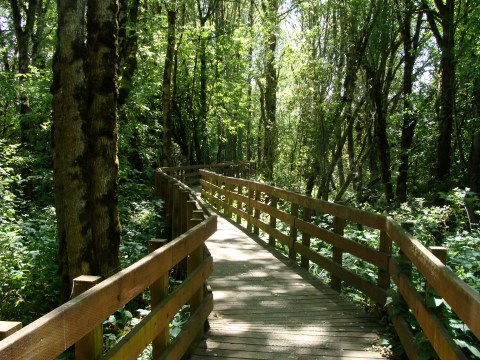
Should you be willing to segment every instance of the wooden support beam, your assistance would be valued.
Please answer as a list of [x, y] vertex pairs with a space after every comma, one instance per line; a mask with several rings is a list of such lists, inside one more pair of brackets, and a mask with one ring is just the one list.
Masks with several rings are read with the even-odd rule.
[[[238, 185], [237, 188], [237, 192], [239, 195], [243, 195], [243, 187], [240, 185]], [[236, 223], [241, 224], [241, 215], [239, 211], [237, 211]], [[239, 200], [237, 200], [237, 206], [236, 204], [237, 210], [242, 210], [242, 202]]]
[[0, 321], [0, 340], [2, 340], [14, 333], [22, 328], [22, 324], [21, 322], [7, 321]]
[[[168, 271], [159, 277], [150, 287], [151, 295], [151, 308], [152, 310], [157, 306], [168, 296], [169, 284], [169, 278]], [[168, 347], [170, 335], [169, 334], [169, 327], [167, 326], [162, 329], [157, 337], [153, 339], [152, 344], [152, 354], [154, 359], [157, 359], [165, 350]], [[153, 252], [168, 243], [168, 239], [153, 239], [149, 241], [149, 253]]]
[[[392, 241], [388, 235], [385, 230], [380, 231], [380, 236], [379, 251], [388, 255], [388, 259], [390, 259], [392, 252]], [[387, 266], [387, 270], [379, 268], [378, 271], [378, 278], [377, 282], [378, 286], [385, 290], [389, 289], [390, 285], [390, 276], [388, 272], [388, 264]], [[386, 297], [385, 300], [382, 305], [386, 303]]]
[[[187, 267], [187, 272], [189, 275], [192, 274], [203, 261], [205, 253], [205, 245], [201, 245], [190, 254], [188, 258]], [[195, 294], [191, 298], [189, 302], [190, 306], [190, 314], [194, 314], [200, 307], [205, 297], [205, 286], [201, 286]], [[193, 227], [199, 224], [203, 221], [203, 212], [199, 211], [194, 211], [194, 218], [190, 219], [190, 225]], [[195, 338], [194, 344], [201, 339], [204, 333], [203, 330], [205, 326], [201, 326], [201, 327], [197, 329], [198, 331]]]
[[[270, 214], [270, 218], [269, 225], [272, 229], [276, 229], [276, 218], [271, 212]], [[270, 206], [275, 209], [277, 208], [278, 198], [274, 196], [271, 196], [271, 201]], [[275, 237], [271, 234], [269, 234], [269, 245], [275, 247], [276, 243], [276, 241]]]
[[[311, 222], [312, 212], [310, 208], [306, 207], [304, 207], [303, 212], [303, 221], [310, 223]], [[302, 243], [305, 247], [310, 248], [311, 236], [306, 232], [302, 232]], [[309, 260], [307, 257], [303, 256], [301, 258], [301, 267], [307, 270], [309, 270]]]
[[250, 219], [253, 214], [253, 212], [252, 199], [254, 198], [254, 194], [255, 192], [253, 188], [248, 188], [248, 195], [249, 199], [248, 206], [247, 212], [248, 211], [247, 230], [248, 232], [252, 232], [252, 223], [251, 219]]
[[188, 230], [188, 214], [187, 203], [189, 200], [189, 192], [185, 190], [181, 190], [180, 193], [180, 205], [181, 209], [180, 224], [180, 228], [181, 234], [182, 234]]
[[[446, 264], [447, 260], [447, 248], [442, 246], [432, 246], [428, 247], [428, 249], [431, 253], [437, 257], [443, 264]], [[430, 296], [432, 292], [432, 288], [428, 282], [429, 281], [426, 281], [425, 286], [425, 296], [427, 300]]]
[[[94, 329], [75, 344], [75, 360], [92, 360], [99, 359], [103, 352], [103, 328], [101, 324], [94, 328]], [[101, 277], [97, 276], [82, 275], [73, 280], [73, 285], [72, 296], [76, 297], [101, 282]]]
[[[260, 202], [261, 194], [262, 193], [258, 190], [256, 190], [254, 200], [255, 198], [255, 204], [259, 202]], [[258, 206], [255, 206], [254, 214], [254, 218], [258, 220], [260, 217], [260, 208], [259, 210]], [[255, 235], [259, 235], [259, 228], [258, 226], [254, 226], [254, 231], [253, 231]]]
[[298, 213], [299, 207], [297, 203], [291, 203], [291, 216], [293, 217], [293, 221], [290, 225], [290, 230], [289, 235], [291, 239], [291, 245], [289, 248], [289, 259], [293, 261], [294, 263], [296, 260], [296, 254], [295, 245], [297, 238], [297, 233], [296, 220], [298, 216]]
[[[334, 233], [341, 236], [345, 235], [344, 234], [345, 219], [338, 217], [334, 217]], [[333, 245], [332, 253], [332, 257], [334, 262], [342, 266], [343, 260], [343, 251], [337, 247]], [[330, 283], [331, 288], [339, 292], [341, 291], [341, 279], [333, 275], [331, 277], [331, 285]]]

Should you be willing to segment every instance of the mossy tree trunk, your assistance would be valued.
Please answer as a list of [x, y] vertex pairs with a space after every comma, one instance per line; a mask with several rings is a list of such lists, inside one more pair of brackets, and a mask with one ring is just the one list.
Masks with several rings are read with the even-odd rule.
[[[437, 192], [447, 192], [450, 188], [450, 176], [452, 149], [452, 135], [456, 92], [455, 79], [455, 60], [455, 0], [450, 0], [442, 1], [436, 0], [435, 5], [436, 11], [423, 4], [431, 30], [436, 40], [441, 53], [440, 58], [441, 81], [439, 99], [438, 119], [439, 129], [439, 133], [437, 145], [437, 161], [435, 170], [436, 188]], [[437, 194], [435, 201], [438, 204], [444, 203]]]
[[89, 173], [89, 191], [91, 206], [91, 222], [93, 239], [95, 275], [99, 275], [105, 278], [109, 276], [119, 269], [119, 261], [120, 227], [118, 209], [118, 170], [117, 147], [118, 138], [117, 117], [117, 100], [118, 96], [117, 83], [117, 70], [118, 0], [88, 0], [87, 31], [87, 70], [88, 104], [88, 138], [89, 148], [87, 154]]
[[404, 10], [397, 15], [400, 27], [401, 37], [403, 45], [403, 69], [404, 67], [402, 87], [403, 103], [403, 119], [400, 146], [399, 163], [397, 180], [396, 185], [396, 199], [397, 203], [404, 203], [407, 199], [407, 183], [409, 168], [410, 151], [413, 141], [417, 120], [412, 99], [414, 79], [414, 69], [419, 43], [420, 34], [423, 18], [421, 11], [417, 15], [414, 30], [412, 35], [412, 20], [416, 9], [414, 7], [412, 0], [403, 0], [402, 5]]
[[58, 0], [58, 41], [54, 65], [53, 100], [53, 149], [55, 205], [57, 216], [57, 235], [59, 243], [59, 253], [62, 299], [67, 300], [70, 295], [72, 279], [80, 275], [89, 274], [107, 277], [119, 269], [119, 257], [120, 227], [118, 215], [118, 200], [117, 123], [117, 64], [116, 45], [118, 29], [116, 19], [119, 4], [114, 0], [108, 1], [88, 0], [87, 27], [85, 27], [86, 0]]
[[167, 50], [165, 55], [165, 59], [163, 77], [162, 102], [163, 132], [163, 141], [162, 162], [163, 166], [171, 166], [172, 148], [172, 98], [171, 94], [172, 76], [172, 72], [174, 60], [175, 46], [175, 37], [176, 9], [169, 9], [167, 13], [168, 20], [167, 41]]
[[12, 15], [13, 25], [17, 42], [18, 74], [19, 74], [20, 90], [19, 108], [20, 118], [20, 134], [22, 144], [27, 145], [31, 143], [29, 134], [33, 126], [31, 122], [32, 117], [27, 116], [30, 112], [29, 98], [24, 88], [27, 76], [30, 72], [31, 55], [30, 48], [32, 36], [34, 33], [35, 24], [39, 2], [38, 0], [29, 0], [27, 7], [17, 1], [19, 0], [10, 0], [10, 4]]
[[276, 60], [278, 17], [278, 12], [280, 5], [280, 1], [276, 0], [269, 0], [262, 3], [262, 9], [265, 20], [265, 82], [264, 103], [265, 105], [263, 155], [263, 169], [265, 173], [266, 180], [273, 181], [273, 176], [274, 164], [277, 157], [276, 155], [278, 142], [278, 127], [276, 119], [277, 88], [278, 84], [277, 64]]

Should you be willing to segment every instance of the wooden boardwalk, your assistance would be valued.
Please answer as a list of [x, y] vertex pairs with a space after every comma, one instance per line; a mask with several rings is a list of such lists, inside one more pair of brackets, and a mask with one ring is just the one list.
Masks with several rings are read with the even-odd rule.
[[379, 327], [375, 319], [354, 306], [298, 266], [289, 265], [288, 261], [269, 252], [268, 247], [254, 240], [228, 221], [218, 216], [218, 231], [207, 241], [207, 245], [214, 259], [214, 272], [209, 281], [214, 295], [214, 309], [209, 318], [210, 329], [191, 358], [196, 359], [372, 359], [382, 358], [381, 354], [373, 349], [378, 337], [376, 333]]

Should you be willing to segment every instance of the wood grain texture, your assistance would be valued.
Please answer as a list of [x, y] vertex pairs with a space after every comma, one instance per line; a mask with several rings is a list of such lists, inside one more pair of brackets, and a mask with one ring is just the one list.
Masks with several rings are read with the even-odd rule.
[[381, 354], [374, 351], [372, 346], [376, 343], [378, 327], [375, 319], [345, 300], [341, 299], [338, 294], [298, 266], [289, 264], [287, 260], [268, 252], [268, 247], [250, 238], [242, 231], [225, 219], [218, 217], [218, 231], [207, 241], [207, 245], [214, 259], [214, 271], [209, 281], [213, 291], [214, 301], [214, 309], [209, 318], [210, 329], [193, 355], [191, 359], [316, 359], [320, 358], [345, 359], [373, 359], [382, 358]]

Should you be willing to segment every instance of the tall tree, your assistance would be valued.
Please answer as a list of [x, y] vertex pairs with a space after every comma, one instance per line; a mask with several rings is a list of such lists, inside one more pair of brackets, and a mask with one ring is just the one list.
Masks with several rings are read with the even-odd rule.
[[120, 0], [119, 5], [118, 24], [119, 22], [118, 46], [119, 62], [118, 60], [120, 77], [119, 88], [118, 107], [122, 106], [125, 102], [132, 88], [132, 79], [137, 66], [138, 33], [137, 28], [140, 0]]
[[216, 8], [218, 6], [219, 0], [197, 0], [197, 5], [198, 17], [200, 25], [200, 33], [199, 40], [198, 55], [200, 62], [200, 85], [199, 94], [200, 98], [199, 107], [199, 114], [194, 127], [194, 135], [193, 133], [196, 154], [198, 163], [209, 163], [207, 128], [207, 121], [208, 105], [207, 101], [208, 93], [207, 84], [208, 80], [207, 69], [207, 46], [206, 25], [209, 18], [213, 15]]
[[163, 135], [163, 143], [162, 160], [163, 166], [171, 166], [172, 146], [172, 105], [171, 84], [175, 47], [175, 36], [176, 10], [173, 8], [168, 8], [167, 13], [168, 20], [167, 41], [167, 48], [165, 57], [163, 77], [162, 98]]
[[[119, 268], [119, 256], [120, 227], [118, 215], [118, 189], [117, 176], [118, 172], [117, 149], [117, 17], [118, 1], [87, 0], [70, 0], [58, 0], [58, 18], [57, 47], [54, 64], [53, 101], [53, 149], [55, 205], [57, 216], [57, 232], [61, 275], [62, 297], [65, 301], [70, 295], [72, 279], [83, 274], [92, 274], [108, 277]], [[87, 18], [85, 27], [85, 13]]]
[[266, 179], [270, 181], [273, 179], [273, 170], [276, 156], [278, 137], [278, 128], [276, 118], [277, 99], [278, 71], [276, 56], [277, 42], [277, 34], [279, 22], [279, 14], [280, 0], [264, 0], [262, 3], [262, 14], [264, 21], [265, 64], [264, 73], [265, 80], [264, 93], [265, 114], [264, 121], [264, 140], [263, 165]]
[[29, 0], [25, 6], [17, 0], [10, 0], [13, 24], [17, 41], [18, 72], [20, 81], [20, 120], [21, 142], [28, 145], [29, 141], [28, 133], [32, 127], [31, 121], [31, 117], [26, 116], [30, 111], [30, 106], [28, 97], [24, 89], [23, 89], [26, 77], [30, 72], [32, 35], [34, 34], [34, 30], [36, 18], [39, 6], [39, 0]]
[[[343, 151], [344, 146], [358, 116], [358, 110], [362, 103], [356, 101], [356, 90], [359, 73], [371, 35], [375, 18], [375, 14], [378, 9], [373, 1], [369, 2], [367, 7], [363, 1], [352, 1], [343, 3], [339, 10], [338, 20], [338, 34], [331, 32], [334, 36], [341, 39], [332, 48], [335, 58], [339, 58], [338, 63], [335, 83], [339, 81], [341, 85], [336, 88], [331, 105], [330, 126], [325, 126], [322, 138], [319, 138], [314, 149], [312, 169], [307, 178], [306, 193], [311, 194], [316, 177], [320, 174], [320, 182], [316, 197], [327, 200], [329, 195], [329, 189], [332, 177]], [[327, 142], [334, 138], [331, 144]]]
[[372, 33], [369, 44], [368, 51], [363, 61], [366, 74], [367, 86], [367, 93], [371, 101], [374, 112], [374, 132], [380, 169], [381, 178], [384, 188], [385, 199], [389, 205], [393, 200], [393, 187], [391, 178], [390, 159], [390, 146], [387, 131], [388, 109], [388, 98], [390, 94], [390, 88], [395, 76], [395, 72], [398, 67], [396, 60], [397, 51], [400, 44], [398, 40], [398, 27], [390, 6], [381, 6], [378, 2], [376, 7], [374, 27]]
[[407, 200], [407, 183], [409, 168], [410, 149], [412, 145], [414, 134], [418, 119], [415, 113], [412, 97], [413, 93], [414, 75], [414, 68], [418, 52], [422, 21], [423, 16], [422, 12], [417, 11], [417, 15], [412, 34], [412, 21], [414, 17], [416, 9], [412, 0], [396, 0], [397, 6], [403, 10], [397, 13], [403, 47], [403, 78], [402, 85], [403, 107], [403, 116], [398, 173], [396, 185], [396, 201], [401, 204]]
[[454, 117], [455, 99], [455, 24], [454, 20], [455, 16], [455, 0], [434, 0], [435, 9], [426, 1], [423, 2], [423, 8], [426, 14], [432, 32], [440, 49], [441, 55], [440, 63], [441, 79], [440, 92], [438, 104], [438, 115], [439, 133], [437, 145], [437, 150], [435, 174], [437, 185], [437, 191], [448, 191], [450, 184], [450, 175], [452, 151], [452, 133]]
[[117, 123], [118, 75], [118, 57], [117, 52], [118, 30], [118, 0], [88, 0], [87, 5], [87, 62], [88, 116], [88, 155], [90, 209], [93, 246], [95, 256], [93, 270], [103, 277], [108, 277], [114, 272], [119, 270], [119, 250], [121, 229], [119, 221], [118, 206], [118, 162], [117, 153], [118, 131]]
[[[126, 102], [133, 87], [133, 79], [138, 64], [137, 60], [138, 42], [138, 21], [140, 10], [140, 0], [119, 0], [118, 24], [119, 28], [118, 39], [118, 52], [119, 58], [118, 62], [119, 80], [119, 92], [117, 104], [119, 111], [119, 122], [123, 125], [127, 125], [127, 115], [126, 111], [121, 111], [123, 106]], [[134, 169], [140, 172], [144, 170], [144, 166], [140, 152], [141, 151], [142, 141], [139, 131], [138, 126], [131, 126], [132, 135], [128, 137], [130, 151], [128, 157], [128, 162], [132, 165]]]

